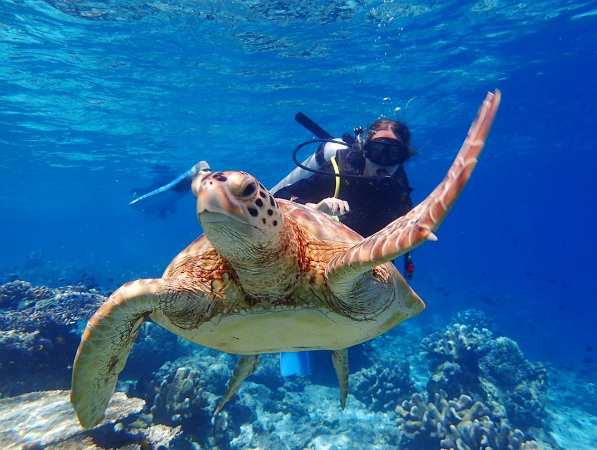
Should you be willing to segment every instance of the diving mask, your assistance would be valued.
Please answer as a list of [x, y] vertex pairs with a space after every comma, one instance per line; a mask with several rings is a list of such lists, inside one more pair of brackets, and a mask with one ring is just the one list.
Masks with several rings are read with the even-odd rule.
[[380, 138], [368, 140], [363, 144], [363, 155], [373, 163], [383, 166], [392, 166], [401, 164], [407, 160], [410, 155], [409, 147], [400, 140], [389, 138]]

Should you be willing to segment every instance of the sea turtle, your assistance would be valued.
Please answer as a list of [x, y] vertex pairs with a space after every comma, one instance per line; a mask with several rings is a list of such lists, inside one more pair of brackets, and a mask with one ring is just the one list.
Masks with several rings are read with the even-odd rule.
[[237, 392], [242, 381], [254, 371], [261, 353], [323, 349], [332, 350], [332, 359], [339, 380], [341, 405], [345, 405], [348, 387], [347, 348], [374, 338], [422, 311], [425, 306], [390, 261], [427, 240], [436, 240], [433, 232], [441, 223], [463, 188], [476, 164], [500, 102], [500, 91], [487, 95], [448, 174], [426, 199], [407, 214], [365, 239], [352, 230], [322, 213], [296, 203], [275, 198], [252, 176], [244, 171], [203, 172], [194, 179], [192, 188], [197, 200], [198, 217], [205, 233], [174, 258], [161, 278], [139, 280], [127, 283], [114, 292], [92, 317], [86, 327], [74, 361], [71, 400], [82, 427], [92, 427], [100, 422], [142, 323], [149, 319], [179, 336], [208, 347], [241, 356], [226, 392], [216, 407], [215, 414], [219, 413], [226, 402]]

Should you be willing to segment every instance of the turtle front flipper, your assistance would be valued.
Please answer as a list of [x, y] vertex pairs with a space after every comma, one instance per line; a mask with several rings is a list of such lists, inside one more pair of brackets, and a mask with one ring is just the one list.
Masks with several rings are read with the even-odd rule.
[[344, 410], [346, 404], [348, 392], [348, 377], [349, 373], [348, 354], [348, 349], [343, 349], [341, 350], [337, 350], [332, 352], [332, 360], [333, 364], [337, 377], [339, 385], [340, 391], [340, 398], [341, 406]]
[[240, 357], [232, 377], [229, 381], [227, 390], [223, 397], [219, 401], [213, 414], [214, 417], [220, 413], [225, 405], [238, 391], [243, 381], [253, 373], [257, 369], [259, 355], [246, 355]]
[[427, 198], [408, 213], [392, 222], [384, 228], [333, 258], [325, 271], [331, 288], [337, 296], [343, 297], [353, 289], [352, 283], [358, 282], [359, 275], [380, 264], [390, 261], [420, 245], [426, 240], [437, 240], [434, 232], [443, 221], [464, 187], [477, 163], [477, 159], [483, 148], [501, 99], [501, 92], [497, 89], [494, 93], [488, 92], [462, 146], [443, 181], [429, 194]]
[[112, 294], [109, 298], [98, 310], [89, 321], [82, 337], [73, 366], [71, 394], [71, 400], [79, 421], [84, 428], [89, 428], [98, 424], [104, 417], [105, 410], [114, 390], [119, 374], [123, 369], [140, 327], [148, 315], [158, 308], [160, 300], [165, 294], [165, 283], [158, 279], [135, 281], [124, 285]]

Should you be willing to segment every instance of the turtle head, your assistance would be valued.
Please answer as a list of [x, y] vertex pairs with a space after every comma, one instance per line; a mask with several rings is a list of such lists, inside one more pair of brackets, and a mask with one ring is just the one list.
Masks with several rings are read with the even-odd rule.
[[200, 175], [193, 181], [192, 190], [197, 199], [197, 208], [198, 218], [209, 240], [220, 250], [226, 250], [222, 247], [233, 246], [237, 248], [243, 244], [239, 240], [258, 245], [266, 245], [270, 242], [276, 242], [283, 224], [283, 217], [273, 196], [251, 175], [245, 172], [237, 171], [225, 171], [208, 173]]

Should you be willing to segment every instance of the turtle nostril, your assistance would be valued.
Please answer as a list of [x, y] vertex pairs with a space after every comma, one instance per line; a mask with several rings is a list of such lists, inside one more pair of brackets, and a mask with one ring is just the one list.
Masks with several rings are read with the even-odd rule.
[[251, 182], [245, 187], [241, 195], [244, 197], [246, 197], [252, 195], [256, 190], [256, 184], [253, 182]]

